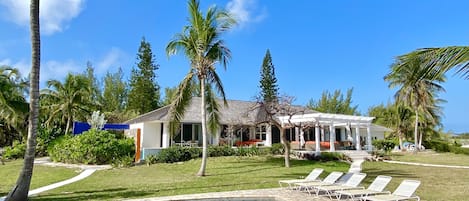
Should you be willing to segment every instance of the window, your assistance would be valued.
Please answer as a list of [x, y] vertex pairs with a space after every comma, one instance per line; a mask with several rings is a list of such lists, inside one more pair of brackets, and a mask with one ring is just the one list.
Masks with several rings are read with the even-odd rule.
[[266, 125], [258, 125], [256, 128], [256, 139], [261, 140], [266, 140], [266, 132], [267, 128]]

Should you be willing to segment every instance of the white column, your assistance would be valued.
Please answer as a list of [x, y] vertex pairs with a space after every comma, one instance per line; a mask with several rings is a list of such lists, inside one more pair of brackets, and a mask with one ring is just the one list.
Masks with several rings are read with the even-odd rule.
[[219, 145], [220, 129], [221, 126], [220, 125], [218, 129], [216, 129], [215, 133], [212, 133], [212, 145]]
[[315, 144], [316, 156], [320, 155], [320, 130], [318, 122], [315, 126]]
[[295, 141], [300, 142], [300, 129], [297, 127], [295, 127]]
[[360, 133], [360, 125], [358, 122], [357, 125], [355, 129], [356, 129], [356, 150], [361, 150], [361, 146]]
[[298, 129], [300, 133], [299, 136], [300, 136], [299, 139], [300, 148], [303, 148], [304, 144], [305, 145], [304, 130], [300, 128]]
[[366, 150], [371, 151], [372, 151], [372, 147], [371, 132], [371, 124], [368, 124], [366, 130], [367, 128], [367, 143], [368, 147], [367, 147], [368, 149]]
[[266, 139], [265, 146], [271, 146], [272, 144], [272, 126], [271, 124], [267, 124], [266, 127]]
[[321, 137], [321, 141], [325, 141], [325, 132], [323, 127], [320, 128]]
[[331, 152], [335, 152], [335, 144], [334, 144], [336, 140], [335, 125], [334, 127], [333, 123], [332, 121], [330, 127], [329, 125], [330, 133], [330, 150]]
[[165, 123], [167, 122], [163, 123], [163, 127], [162, 142], [162, 148], [167, 148], [171, 145], [169, 144], [170, 142], [169, 125], [169, 123]]

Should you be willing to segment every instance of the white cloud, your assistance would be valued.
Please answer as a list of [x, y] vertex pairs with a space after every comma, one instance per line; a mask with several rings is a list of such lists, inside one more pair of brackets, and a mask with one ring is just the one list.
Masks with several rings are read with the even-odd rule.
[[81, 65], [72, 60], [64, 61], [59, 61], [51, 60], [45, 62], [41, 64], [41, 72], [40, 77], [41, 83], [45, 83], [48, 80], [53, 79], [62, 81], [68, 73], [81, 73], [86, 65], [82, 64]]
[[[41, 30], [43, 34], [50, 35], [54, 33], [63, 31], [63, 29], [67, 27], [67, 23], [74, 18], [77, 17], [82, 10], [85, 0], [44, 0], [40, 2], [40, 10]], [[7, 12], [2, 14], [2, 17], [7, 19], [21, 26], [29, 26], [29, 5], [30, 1], [24, 0], [1, 0], [0, 4], [7, 8]]]
[[107, 72], [109, 68], [114, 67], [118, 67], [123, 64], [122, 63], [123, 59], [126, 58], [126, 54], [118, 48], [114, 47], [101, 59], [101, 60], [96, 63], [96, 69], [95, 69], [97, 74], [103, 74]]
[[227, 3], [226, 7], [227, 11], [233, 15], [237, 21], [238, 22], [238, 26], [242, 28], [243, 27], [251, 23], [255, 23], [260, 22], [267, 17], [267, 10], [263, 7], [260, 11], [257, 4], [257, 0], [232, 0]]
[[9, 58], [0, 60], [0, 66], [6, 65], [11, 67], [16, 68], [18, 69], [22, 77], [27, 77], [30, 71], [30, 66], [31, 64], [24, 60], [21, 60], [16, 62], [12, 62], [11, 59], [7, 59]]

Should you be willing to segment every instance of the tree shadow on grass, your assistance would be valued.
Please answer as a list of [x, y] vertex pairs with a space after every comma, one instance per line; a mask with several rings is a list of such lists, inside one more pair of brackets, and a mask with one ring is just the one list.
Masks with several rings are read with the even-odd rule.
[[377, 168], [367, 168], [362, 171], [368, 175], [368, 177], [375, 177], [379, 175], [383, 175], [390, 176], [394, 178], [415, 179], [419, 179], [412, 173], [411, 173], [400, 170], [381, 169]]
[[38, 201], [50, 201], [48, 200], [57, 201], [65, 201], [72, 200], [70, 201], [81, 200], [88, 200], [92, 199], [97, 200], [112, 200], [128, 198], [142, 197], [147, 195], [154, 194], [156, 191], [143, 191], [145, 190], [138, 191], [134, 190], [130, 190], [126, 188], [110, 188], [108, 189], [104, 189], [92, 191], [79, 191], [67, 193], [53, 193], [30, 197], [31, 200]]

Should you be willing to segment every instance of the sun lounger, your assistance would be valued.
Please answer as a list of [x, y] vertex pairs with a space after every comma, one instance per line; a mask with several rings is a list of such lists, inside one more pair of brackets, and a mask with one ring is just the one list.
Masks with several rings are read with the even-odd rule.
[[280, 188], [281, 187], [283, 187], [282, 184], [287, 184], [288, 188], [291, 189], [292, 189], [292, 184], [297, 183], [303, 182], [320, 181], [319, 178], [320, 174], [324, 171], [322, 168], [315, 168], [310, 172], [308, 176], [303, 179], [282, 180], [279, 181]]
[[388, 191], [384, 191], [385, 188], [391, 180], [393, 178], [389, 176], [378, 175], [374, 180], [368, 187], [367, 189], [362, 189], [344, 190], [336, 191], [335, 193], [337, 197], [338, 201], [339, 200], [344, 196], [345, 196], [352, 200], [359, 200], [363, 197], [371, 195], [382, 194], [387, 194], [391, 193]]
[[351, 175], [351, 176], [345, 183], [332, 185], [322, 186], [315, 187], [316, 191], [316, 196], [319, 196], [319, 192], [323, 191], [328, 195], [331, 200], [332, 196], [335, 191], [345, 190], [352, 189], [363, 189], [363, 187], [359, 187], [360, 184], [366, 176], [366, 174], [364, 173], [355, 173]]
[[324, 180], [320, 181], [306, 182], [294, 183], [294, 185], [298, 186], [298, 189], [301, 190], [306, 189], [309, 194], [311, 194], [311, 190], [315, 188], [316, 187], [321, 186], [332, 185], [344, 174], [341, 172], [331, 172]]
[[414, 199], [419, 201], [421, 197], [414, 195], [414, 194], [420, 184], [420, 181], [414, 180], [404, 180], [397, 188], [392, 194], [385, 194], [381, 195], [367, 196], [362, 198], [363, 200], [374, 201], [395, 201], [406, 200], [410, 200]]

